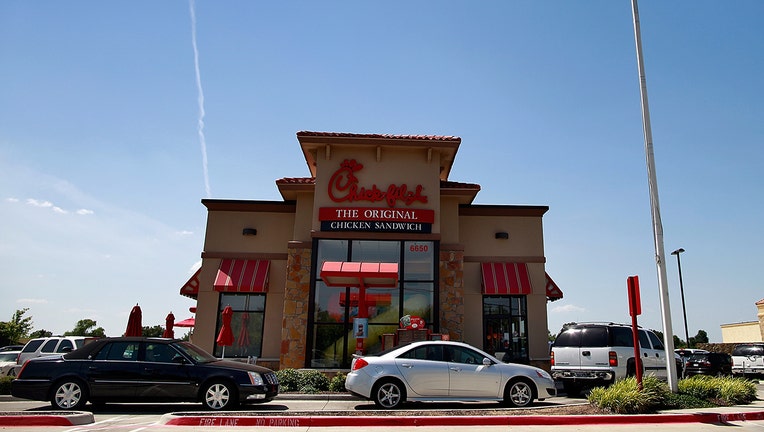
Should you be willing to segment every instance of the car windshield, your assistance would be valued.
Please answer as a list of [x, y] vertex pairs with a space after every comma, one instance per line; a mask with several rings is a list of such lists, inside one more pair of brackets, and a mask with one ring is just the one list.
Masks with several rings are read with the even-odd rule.
[[202, 349], [194, 345], [189, 342], [180, 342], [174, 345], [177, 349], [197, 363], [207, 363], [217, 361], [218, 359]]
[[708, 354], [704, 353], [695, 353], [697, 354], [693, 354], [688, 358], [688, 362], [692, 362], [705, 361], [708, 359]]
[[12, 352], [0, 352], [0, 362], [15, 362], [18, 355], [18, 353]]

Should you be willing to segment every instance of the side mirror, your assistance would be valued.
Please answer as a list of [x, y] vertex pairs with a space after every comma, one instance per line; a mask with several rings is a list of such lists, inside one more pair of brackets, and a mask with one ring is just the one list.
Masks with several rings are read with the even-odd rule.
[[489, 366], [493, 364], [493, 362], [489, 359], [490, 358], [484, 357], [482, 362], [484, 366]]
[[185, 364], [186, 362], [185, 358], [182, 356], [178, 354], [177, 354], [172, 358], [172, 362], [174, 363], [181, 364]]
[[60, 350], [62, 351], [60, 352], [67, 353], [72, 351], [72, 347], [70, 347], [66, 346], [68, 347], [64, 347]]

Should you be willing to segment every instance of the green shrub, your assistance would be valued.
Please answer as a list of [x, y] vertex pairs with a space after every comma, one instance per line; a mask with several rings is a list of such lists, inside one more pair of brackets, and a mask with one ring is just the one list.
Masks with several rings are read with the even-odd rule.
[[698, 398], [711, 401], [718, 405], [732, 405], [744, 403], [749, 403], [756, 399], [757, 392], [755, 382], [746, 379], [735, 377], [715, 377], [698, 375], [679, 381], [678, 387], [680, 393], [688, 394]]
[[589, 402], [603, 409], [619, 414], [637, 414], [653, 412], [660, 407], [670, 391], [666, 384], [654, 377], [648, 376], [643, 379], [643, 390], [639, 390], [636, 378], [632, 377], [617, 381], [608, 388], [601, 387], [593, 388], [588, 397]]
[[344, 372], [338, 372], [331, 380], [329, 384], [329, 391], [336, 392], [346, 392], [345, 383], [347, 376]]
[[15, 377], [5, 376], [4, 377], [0, 377], [0, 394], [6, 395], [11, 393], [11, 382], [14, 378]]
[[663, 409], [705, 408], [722, 405], [730, 405], [748, 403], [756, 399], [757, 390], [754, 382], [746, 379], [726, 377], [696, 376], [678, 381], [678, 393], [672, 393], [667, 384], [652, 376], [643, 378], [643, 390], [639, 391], [634, 377], [618, 381], [609, 387], [599, 387], [592, 389], [588, 399], [590, 403], [608, 411], [620, 414], [633, 414], [654, 412]]
[[317, 390], [313, 392], [328, 391], [330, 382], [327, 376], [323, 372], [316, 370], [308, 369], [300, 371], [300, 388], [312, 388]]
[[296, 369], [289, 368], [287, 369], [282, 369], [275, 372], [278, 378], [281, 392], [294, 392], [298, 390], [300, 386], [300, 372]]
[[276, 371], [277, 376], [279, 380], [280, 388], [280, 392], [291, 392], [314, 393], [325, 391], [329, 389], [330, 382], [327, 376], [318, 370], [296, 369], [289, 368]]

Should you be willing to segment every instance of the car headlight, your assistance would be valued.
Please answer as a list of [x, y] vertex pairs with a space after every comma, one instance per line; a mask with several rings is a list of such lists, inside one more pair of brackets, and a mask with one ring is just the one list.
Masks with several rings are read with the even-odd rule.
[[264, 385], [264, 381], [262, 377], [259, 373], [250, 371], [248, 373], [250, 380], [253, 385]]
[[536, 374], [541, 378], [549, 379], [551, 380], [552, 378], [550, 374], [544, 370], [540, 369], [538, 370], [536, 370]]

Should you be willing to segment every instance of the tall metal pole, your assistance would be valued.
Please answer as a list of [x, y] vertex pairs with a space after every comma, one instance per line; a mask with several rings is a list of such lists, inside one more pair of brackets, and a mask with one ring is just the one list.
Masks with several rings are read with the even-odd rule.
[[662, 223], [660, 217], [660, 208], [658, 196], [657, 180], [655, 169], [654, 155], [645, 77], [637, 0], [631, 0], [632, 7], [640, 88], [646, 158], [650, 196], [656, 258], [664, 335], [664, 343], [666, 350], [666, 363], [668, 384], [672, 392], [678, 392], [676, 372], [676, 365], [674, 359], [673, 328], [672, 330], [665, 260]]
[[690, 343], [687, 321], [685, 303], [685, 299], [683, 287], [683, 280], [682, 276], [680, 254], [686, 251], [682, 248], [679, 248], [670, 254], [677, 256], [678, 274], [679, 274], [680, 290], [682, 305], [683, 312], [684, 326], [686, 341], [688, 348], [691, 348]]

